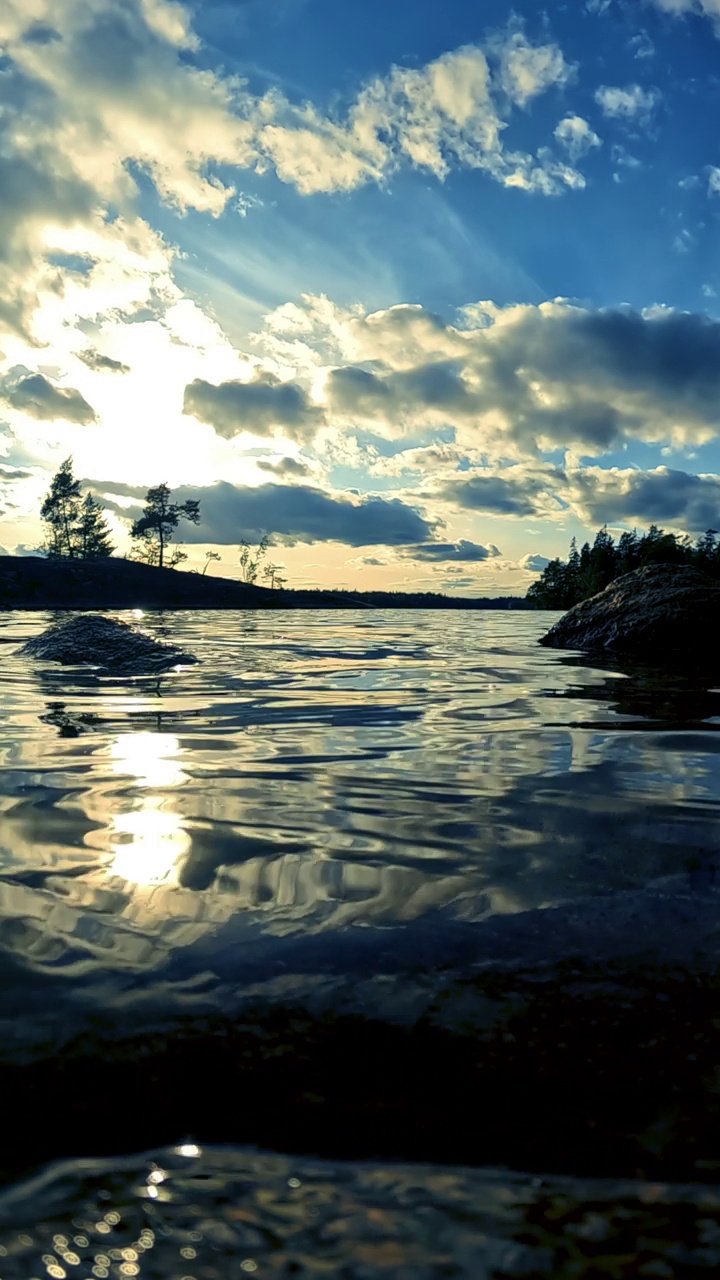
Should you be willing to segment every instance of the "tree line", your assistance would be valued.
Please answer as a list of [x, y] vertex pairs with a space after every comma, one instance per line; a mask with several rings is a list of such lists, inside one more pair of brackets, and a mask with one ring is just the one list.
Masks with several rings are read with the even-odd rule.
[[[110, 557], [116, 552], [102, 504], [89, 493], [83, 495], [80, 483], [73, 474], [73, 459], [68, 457], [60, 466], [39, 511], [45, 527], [45, 538], [41, 549], [48, 558], [82, 560]], [[172, 490], [164, 483], [148, 489], [142, 514], [132, 525], [129, 533], [134, 545], [129, 558], [160, 568], [175, 568], [187, 559], [187, 553], [173, 542], [181, 519], [196, 525], [200, 523], [200, 502], [192, 499], [179, 503], [172, 501]], [[266, 559], [272, 543], [265, 535], [256, 547], [252, 547], [244, 540], [240, 542], [240, 579], [251, 586], [262, 576], [271, 588], [280, 589], [286, 585], [281, 566]], [[221, 560], [219, 552], [208, 549], [201, 574], [205, 574], [211, 562]]]
[[[40, 514], [45, 527], [45, 539], [41, 549], [48, 558], [85, 560], [111, 557], [115, 550], [102, 504], [89, 493], [83, 495], [80, 483], [73, 474], [73, 460], [69, 457], [61, 464], [42, 503]], [[174, 568], [188, 557], [179, 547], [171, 546], [181, 518], [197, 525], [200, 519], [200, 503], [194, 499], [178, 504], [172, 501], [172, 491], [165, 483], [147, 490], [143, 513], [132, 525], [130, 535], [134, 543], [130, 557], [154, 566]]]
[[592, 546], [586, 541], [578, 551], [576, 539], [572, 538], [567, 562], [557, 557], [548, 564], [537, 581], [528, 589], [526, 600], [538, 608], [565, 610], [601, 591], [617, 578], [649, 564], [688, 564], [715, 578], [720, 578], [720, 544], [717, 530], [709, 529], [694, 542], [686, 535], [678, 536], [652, 524], [646, 534], [638, 535], [637, 530], [623, 532], [616, 544], [605, 525], [596, 535]]

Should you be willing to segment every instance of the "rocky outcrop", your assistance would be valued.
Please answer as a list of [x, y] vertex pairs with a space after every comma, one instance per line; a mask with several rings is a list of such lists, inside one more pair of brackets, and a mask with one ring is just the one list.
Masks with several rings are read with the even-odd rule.
[[57, 662], [65, 665], [88, 664], [97, 665], [119, 673], [153, 673], [165, 671], [174, 666], [197, 663], [198, 659], [174, 646], [159, 641], [148, 634], [126, 624], [102, 615], [83, 614], [54, 625], [24, 645], [22, 652], [32, 656]]
[[650, 663], [684, 657], [710, 657], [717, 653], [720, 615], [720, 583], [687, 566], [660, 564], [641, 568], [614, 581], [601, 593], [576, 605], [539, 640], [541, 644], [551, 647], [594, 651], [603, 650], [632, 654]]

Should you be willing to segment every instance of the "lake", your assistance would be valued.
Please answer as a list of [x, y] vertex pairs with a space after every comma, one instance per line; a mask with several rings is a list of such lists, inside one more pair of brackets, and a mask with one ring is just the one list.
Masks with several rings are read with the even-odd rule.
[[[717, 1212], [711, 1186], [720, 1130], [715, 1083], [720, 1013], [714, 982], [720, 917], [715, 873], [720, 851], [720, 689], [710, 674], [600, 665], [536, 644], [558, 615], [524, 612], [361, 611], [119, 613], [196, 654], [202, 662], [161, 676], [116, 677], [90, 668], [62, 668], [23, 656], [18, 647], [53, 621], [51, 613], [0, 614], [3, 683], [0, 804], [0, 1084], [24, 1116], [24, 1135], [5, 1145], [0, 1165], [6, 1186], [52, 1160], [87, 1160], [64, 1168], [59, 1184], [77, 1198], [100, 1179], [135, 1196], [138, 1152], [178, 1144], [205, 1161], [208, 1183], [248, 1186], [248, 1146], [337, 1162], [315, 1167], [314, 1184], [337, 1185], [339, 1160], [432, 1161], [425, 1191], [443, 1164], [508, 1167], [549, 1178], [628, 1178], [704, 1183], [705, 1218]], [[36, 1218], [46, 1183], [0, 1196], [0, 1264], [3, 1223]], [[461, 1199], [473, 1185], [487, 1213], [498, 1191], [487, 1173], [467, 1171]], [[286, 1187], [286, 1156], [265, 1155], [262, 1176]], [[351, 1165], [356, 1209], [368, 1192], [370, 1173]]]

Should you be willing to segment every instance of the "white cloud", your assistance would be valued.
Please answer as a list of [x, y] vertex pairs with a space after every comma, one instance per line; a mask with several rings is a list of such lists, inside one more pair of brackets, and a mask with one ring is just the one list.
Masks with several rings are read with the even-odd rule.
[[538, 554], [527, 554], [518, 562], [521, 569], [534, 573], [541, 573], [547, 566], [550, 562], [548, 558]]
[[[581, 184], [577, 173], [557, 161], [545, 148], [536, 154], [504, 150], [502, 135], [508, 119], [499, 102], [503, 92], [516, 105], [525, 106], [533, 97], [566, 83], [572, 72], [556, 44], [534, 46], [518, 31], [500, 40], [491, 41], [487, 49], [472, 44], [443, 55], [420, 69], [395, 67], [385, 76], [376, 78], [362, 90], [342, 121], [330, 119], [309, 103], [296, 107], [280, 94], [271, 95], [262, 103], [269, 122], [258, 126], [257, 145], [283, 181], [294, 184], [303, 194], [351, 189], [392, 174], [403, 162], [443, 177], [455, 166], [481, 169], [503, 185], [548, 194]], [[499, 64], [494, 76], [490, 59]]]
[[654, 90], [646, 90], [636, 83], [625, 87], [601, 86], [595, 94], [595, 99], [607, 117], [642, 122], [646, 122], [659, 102], [659, 94]]
[[0, 83], [0, 328], [36, 342], [52, 342], [62, 326], [124, 310], [161, 309], [178, 297], [172, 278], [175, 251], [135, 212], [140, 179], [149, 179], [166, 205], [215, 216], [245, 200], [227, 174], [270, 169], [305, 194], [353, 190], [366, 183], [383, 181], [403, 166], [417, 167], [442, 178], [454, 167], [477, 168], [502, 185], [549, 196], [584, 186], [582, 175], [540, 144], [535, 151], [513, 149], [505, 140], [513, 108], [566, 83], [571, 73], [559, 47], [551, 42], [533, 44], [520, 32], [447, 52], [421, 68], [394, 67], [369, 82], [344, 109], [330, 115], [311, 103], [294, 103], [279, 90], [253, 95], [244, 81], [195, 65], [188, 55], [199, 51], [187, 6], [162, 0], [8, 0], [0, 12], [0, 36], [5, 62]]
[[[366, 315], [360, 308], [342, 311], [324, 299], [308, 298], [291, 312], [284, 308], [281, 317], [284, 341], [293, 336], [298, 370], [304, 366], [297, 347], [326, 350], [327, 369], [312, 371], [314, 403], [324, 411], [328, 434], [347, 441], [360, 427], [388, 439], [412, 441], [412, 451], [370, 463], [378, 474], [403, 475], [410, 468], [447, 467], [480, 453], [492, 457], [521, 458], [569, 447], [585, 456], [600, 455], [634, 439], [683, 447], [715, 440], [720, 432], [720, 325], [705, 317], [658, 308], [641, 313], [628, 308], [594, 311], [560, 300], [535, 306], [498, 307], [488, 302], [464, 307], [453, 325], [416, 306], [399, 306]], [[455, 434], [450, 446], [428, 439], [428, 446], [441, 451], [432, 458], [416, 445], [420, 434], [443, 431]], [[271, 348], [275, 337], [275, 318], [269, 317], [268, 332]]]
[[524, 107], [530, 100], [554, 86], [565, 86], [574, 74], [574, 69], [567, 64], [559, 47], [554, 44], [532, 46], [522, 32], [516, 32], [503, 41], [500, 50], [500, 79], [503, 88], [513, 102]]
[[648, 0], [657, 8], [664, 12], [677, 16], [689, 14], [695, 14], [707, 17], [716, 23], [720, 25], [720, 0]]
[[708, 193], [711, 195], [720, 195], [720, 168], [716, 167], [710, 167], [708, 170]]
[[566, 148], [572, 159], [576, 161], [593, 149], [602, 146], [601, 139], [584, 118], [576, 115], [567, 115], [558, 125], [555, 131], [555, 138]]

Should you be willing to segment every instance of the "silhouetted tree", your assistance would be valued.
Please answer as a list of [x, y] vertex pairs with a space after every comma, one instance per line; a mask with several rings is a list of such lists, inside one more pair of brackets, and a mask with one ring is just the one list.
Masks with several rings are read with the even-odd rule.
[[114, 548], [111, 540], [111, 534], [101, 504], [87, 492], [81, 506], [77, 526], [79, 554], [80, 558], [101, 558], [113, 556]]
[[286, 585], [286, 578], [281, 575], [281, 570], [283, 566], [272, 563], [268, 563], [264, 569], [262, 575], [268, 582], [271, 589], [281, 588]]
[[205, 575], [211, 561], [220, 561], [222, 556], [218, 553], [211, 550], [207, 550], [205, 558], [205, 564], [203, 568], [201, 576]]
[[635, 570], [639, 565], [640, 552], [637, 531], [633, 530], [632, 532], [626, 531], [621, 535], [617, 546], [616, 561], [617, 575], [621, 576]]
[[167, 563], [165, 557], [181, 518], [197, 525], [200, 519], [200, 503], [195, 500], [188, 500], [181, 504], [173, 503], [171, 499], [172, 491], [166, 483], [147, 490], [144, 514], [133, 524], [130, 533], [137, 546], [132, 557], [160, 567], [174, 567], [187, 558], [187, 554], [178, 548], [174, 548]]
[[45, 554], [51, 558], [77, 558], [77, 525], [79, 517], [81, 488], [73, 473], [73, 461], [70, 456], [62, 464], [53, 478], [50, 488], [41, 507], [40, 515], [46, 526]]
[[526, 600], [537, 608], [565, 609], [602, 590], [618, 577], [645, 565], [662, 563], [694, 565], [713, 577], [720, 578], [720, 544], [716, 530], [710, 529], [693, 543], [687, 535], [678, 536], [652, 524], [645, 535], [639, 537], [636, 530], [623, 532], [616, 547], [606, 527], [599, 531], [592, 547], [586, 541], [578, 556], [576, 542], [572, 540], [567, 563], [558, 558], [550, 562], [538, 579], [528, 590]]
[[268, 536], [264, 535], [260, 542], [254, 550], [243, 538], [238, 546], [241, 552], [239, 561], [242, 581], [249, 585], [256, 584], [262, 562], [268, 551], [270, 544]]
[[616, 577], [616, 558], [614, 542], [605, 525], [597, 534], [590, 553], [589, 580], [586, 586], [587, 594], [592, 595], [604, 589]]
[[112, 556], [114, 550], [109, 529], [104, 516], [101, 504], [88, 493], [81, 501], [81, 486], [73, 474], [73, 459], [68, 457], [61, 465], [42, 504], [40, 514], [46, 526], [46, 535], [43, 550], [48, 558], [66, 558], [81, 559]]
[[698, 568], [706, 572], [710, 572], [720, 563], [720, 543], [718, 543], [718, 531], [711, 528], [698, 538], [694, 550], [693, 559]]

